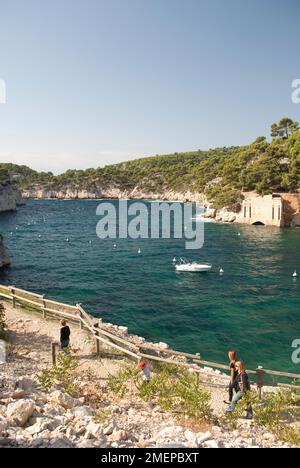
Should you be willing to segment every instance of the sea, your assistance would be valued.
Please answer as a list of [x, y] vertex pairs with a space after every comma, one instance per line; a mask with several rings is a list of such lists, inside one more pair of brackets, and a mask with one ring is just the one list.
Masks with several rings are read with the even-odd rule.
[[[81, 303], [87, 312], [108, 322], [128, 327], [130, 332], [155, 342], [166, 342], [176, 350], [200, 354], [204, 360], [226, 363], [228, 350], [234, 349], [250, 369], [261, 367], [300, 374], [300, 364], [292, 360], [296, 340], [300, 340], [300, 230], [230, 224], [204, 223], [204, 247], [196, 250], [186, 250], [185, 239], [99, 239], [96, 229], [99, 218], [97, 211], [100, 200], [29, 200], [15, 212], [0, 213], [0, 231], [11, 254], [12, 266], [0, 271], [0, 283], [43, 294], [52, 299], [72, 304]], [[212, 271], [205, 273], [176, 272], [173, 257], [213, 264]], [[295, 270], [299, 272], [299, 278], [292, 277]], [[117, 208], [118, 201], [111, 200], [112, 204]], [[144, 204], [150, 208], [150, 202]]]

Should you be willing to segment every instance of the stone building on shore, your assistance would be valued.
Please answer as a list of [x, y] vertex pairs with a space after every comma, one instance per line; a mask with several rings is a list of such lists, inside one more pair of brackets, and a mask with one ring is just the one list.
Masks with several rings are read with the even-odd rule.
[[280, 227], [300, 227], [300, 194], [284, 193], [274, 193], [270, 195], [260, 196], [253, 192], [243, 193], [244, 197], [240, 210], [237, 212], [233, 212], [225, 208], [221, 210], [208, 209], [204, 216], [214, 218], [218, 221], [223, 222], [232, 222], [251, 225], [260, 225]]
[[259, 225], [282, 227], [300, 227], [300, 194], [282, 193], [276, 193], [262, 197], [252, 193], [246, 194], [244, 201], [243, 200], [241, 211], [237, 214], [236, 221], [244, 224]]

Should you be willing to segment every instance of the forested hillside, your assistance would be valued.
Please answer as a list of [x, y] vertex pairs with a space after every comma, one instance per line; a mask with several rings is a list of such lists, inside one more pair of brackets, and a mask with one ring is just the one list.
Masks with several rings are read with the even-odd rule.
[[231, 206], [239, 202], [243, 191], [255, 191], [260, 194], [267, 194], [274, 191], [289, 192], [296, 192], [300, 190], [300, 136], [299, 125], [289, 119], [282, 119], [279, 124], [273, 124], [271, 133], [273, 140], [269, 143], [265, 137], [259, 137], [252, 144], [242, 147], [219, 148], [206, 151], [198, 151], [150, 157], [135, 160], [99, 168], [83, 170], [70, 170], [61, 175], [55, 176], [51, 173], [39, 173], [25, 166], [18, 166], [11, 164], [0, 164], [0, 180], [10, 177], [17, 186], [22, 190], [39, 187], [45, 189], [58, 190], [70, 188], [93, 190], [115, 188], [129, 191], [137, 188], [142, 191], [147, 192], [161, 193], [171, 190], [178, 192], [190, 191], [205, 193], [209, 200], [213, 201], [216, 208], [226, 206]]

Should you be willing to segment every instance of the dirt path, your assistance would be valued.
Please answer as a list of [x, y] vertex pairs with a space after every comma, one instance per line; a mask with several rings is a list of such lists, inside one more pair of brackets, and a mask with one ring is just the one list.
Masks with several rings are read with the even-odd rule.
[[[9, 304], [5, 303], [7, 327], [9, 331], [9, 340], [12, 344], [14, 348], [13, 359], [9, 365], [14, 367], [15, 374], [21, 377], [25, 376], [34, 377], [36, 373], [47, 367], [51, 367], [51, 342], [59, 340], [60, 326], [59, 321], [55, 320], [45, 319], [37, 315], [20, 308], [14, 308]], [[97, 357], [94, 352], [95, 350], [95, 344], [90, 335], [86, 332], [71, 324], [71, 343], [72, 349], [79, 360], [79, 371], [88, 373], [96, 386], [100, 388], [104, 388], [109, 375], [116, 374], [122, 365], [128, 361], [124, 358], [120, 357]], [[224, 381], [218, 381], [217, 377], [212, 374], [212, 379], [208, 379], [207, 384], [203, 384], [211, 394], [211, 403], [215, 414], [220, 415], [225, 412], [226, 406], [223, 402], [227, 397]]]
[[[23, 309], [17, 308], [13, 308], [10, 304], [5, 304], [6, 314], [6, 321], [9, 332], [9, 340], [12, 344], [14, 348], [14, 361], [17, 356], [19, 362], [16, 368], [16, 372], [24, 373], [24, 375], [32, 374], [36, 374], [36, 371], [51, 365], [51, 343], [54, 341], [59, 342], [60, 325], [59, 321], [41, 318], [37, 315], [27, 312]], [[100, 358], [94, 355], [95, 344], [88, 333], [71, 324], [71, 342], [72, 350], [78, 358], [80, 363], [80, 370], [85, 371], [91, 371], [99, 380], [106, 380], [109, 375], [117, 372], [123, 360], [118, 361], [110, 358]], [[15, 365], [12, 361], [10, 365]]]

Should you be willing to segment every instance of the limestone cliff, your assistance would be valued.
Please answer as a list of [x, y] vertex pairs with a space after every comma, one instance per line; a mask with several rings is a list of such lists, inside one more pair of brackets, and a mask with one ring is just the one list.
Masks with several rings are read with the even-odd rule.
[[[18, 205], [22, 204], [22, 196], [19, 190], [12, 186], [8, 181], [4, 183], [0, 184], [0, 213], [8, 211], [15, 211]], [[0, 233], [0, 268], [1, 268], [10, 264], [10, 258], [7, 249], [4, 247], [2, 235]], [[1, 217], [0, 219], [0, 230], [1, 228]]]
[[12, 211], [16, 210], [17, 206], [22, 204], [22, 196], [19, 190], [18, 190], [13, 186], [9, 183], [2, 183], [4, 184], [0, 184], [0, 212], [8, 211]]
[[0, 268], [1, 268], [10, 264], [10, 258], [8, 253], [6, 249], [3, 244], [3, 239], [1, 234], [0, 236]]
[[91, 191], [66, 187], [59, 190], [49, 190], [37, 186], [36, 188], [28, 190], [23, 190], [22, 193], [23, 198], [50, 199], [66, 199], [70, 200], [79, 199], [125, 199], [146, 200], [144, 199], [155, 200], [177, 201], [186, 202], [193, 202], [200, 203], [204, 205], [208, 203], [204, 194], [190, 191], [182, 192], [168, 191], [159, 193], [143, 191], [136, 188], [132, 190], [122, 190], [112, 187], [113, 188], [103, 189], [99, 188], [96, 190]]

